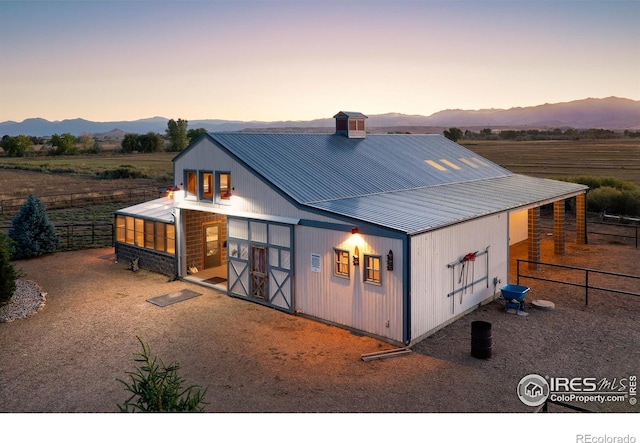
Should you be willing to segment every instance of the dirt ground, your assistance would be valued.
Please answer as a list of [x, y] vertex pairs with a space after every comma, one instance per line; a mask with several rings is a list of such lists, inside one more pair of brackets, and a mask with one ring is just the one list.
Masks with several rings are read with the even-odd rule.
[[[515, 394], [520, 378], [532, 373], [554, 377], [607, 377], [610, 381], [640, 374], [640, 298], [594, 290], [585, 307], [583, 289], [531, 280], [521, 282], [531, 287], [527, 302], [540, 298], [554, 302], [557, 309], [545, 311], [527, 307], [528, 317], [503, 312], [504, 301], [498, 299], [451, 324], [414, 346], [412, 355], [366, 362], [360, 358], [364, 354], [392, 348], [389, 344], [328, 325], [237, 299], [209, 289], [144, 271], [130, 272], [125, 263], [114, 263], [111, 248], [59, 253], [17, 263], [17, 268], [47, 293], [45, 308], [31, 316], [0, 325], [0, 412], [115, 412], [128, 395], [116, 380], [135, 368], [134, 353], [141, 351], [137, 335], [150, 345], [153, 353], [167, 363], [180, 362], [182, 376], [191, 384], [208, 387], [206, 412], [530, 412], [534, 409], [523, 404]], [[579, 246], [568, 242], [566, 255], [554, 259], [551, 240], [543, 239], [543, 259], [640, 276], [640, 248], [606, 244]], [[471, 321], [482, 320], [492, 323], [492, 357], [483, 361], [470, 356]], [[203, 295], [162, 308], [145, 301], [149, 298], [187, 288]], [[619, 412], [640, 412], [640, 406], [628, 402], [580, 405], [596, 411]], [[545, 269], [539, 275], [575, 278]], [[636, 292], [640, 286], [637, 280], [623, 283]]]

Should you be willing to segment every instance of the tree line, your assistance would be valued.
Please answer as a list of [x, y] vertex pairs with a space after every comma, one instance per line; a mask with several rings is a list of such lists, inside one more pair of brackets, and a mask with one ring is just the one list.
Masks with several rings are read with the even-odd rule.
[[[71, 133], [53, 134], [50, 139], [25, 135], [10, 136], [4, 135], [0, 141], [0, 146], [7, 157], [24, 157], [34, 152], [34, 146], [39, 145], [44, 146], [41, 154], [54, 156], [67, 155], [76, 155], [81, 153], [96, 154], [101, 152], [100, 143], [96, 141], [91, 133], [82, 133], [78, 138]], [[135, 152], [148, 153], [165, 151], [174, 152], [179, 152], [186, 148], [191, 142], [207, 132], [205, 128], [188, 129], [188, 121], [183, 119], [170, 119], [167, 124], [167, 128], [164, 135], [153, 132], [143, 134], [129, 133], [125, 135], [120, 146], [120, 151], [124, 153], [131, 153]]]
[[556, 128], [546, 130], [534, 129], [526, 129], [518, 130], [514, 129], [502, 130], [494, 130], [490, 128], [485, 128], [476, 132], [469, 130], [462, 131], [460, 128], [453, 127], [443, 131], [443, 135], [450, 140], [455, 141], [462, 139], [473, 140], [504, 140], [523, 141], [546, 140], [573, 140], [596, 139], [616, 139], [621, 137], [626, 138], [640, 138], [640, 131], [632, 131], [626, 130], [622, 133], [611, 130], [593, 128], [581, 130], [570, 128], [566, 129]]

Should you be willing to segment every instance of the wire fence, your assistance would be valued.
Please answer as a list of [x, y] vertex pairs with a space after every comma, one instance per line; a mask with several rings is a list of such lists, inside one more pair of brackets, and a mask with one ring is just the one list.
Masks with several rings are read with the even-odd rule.
[[[81, 207], [112, 202], [120, 202], [143, 201], [161, 197], [161, 188], [155, 187], [136, 187], [138, 188], [115, 189], [111, 190], [70, 193], [53, 194], [38, 196], [47, 209], [61, 209], [77, 207]], [[15, 213], [21, 208], [27, 197], [20, 197], [0, 200], [0, 214]]]

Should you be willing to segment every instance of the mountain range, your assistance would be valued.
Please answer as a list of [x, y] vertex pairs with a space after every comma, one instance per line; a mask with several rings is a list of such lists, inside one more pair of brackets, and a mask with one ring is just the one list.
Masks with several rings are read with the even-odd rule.
[[[442, 128], [457, 127], [463, 129], [486, 128], [506, 129], [523, 128], [558, 128], [626, 130], [640, 130], [640, 101], [616, 97], [607, 98], [590, 98], [566, 102], [527, 107], [516, 107], [508, 109], [493, 109], [471, 110], [452, 109], [440, 111], [428, 116], [392, 113], [368, 115], [367, 129], [432, 127], [436, 133]], [[116, 134], [157, 132], [163, 134], [167, 127], [168, 118], [162, 116], [131, 121], [95, 122], [79, 118], [59, 121], [50, 121], [40, 118], [27, 119], [21, 122], [7, 121], [0, 123], [0, 135], [14, 136], [21, 134], [33, 136], [49, 136], [53, 134], [70, 133], [77, 136], [83, 133], [102, 134], [111, 132]], [[203, 128], [211, 132], [250, 130], [258, 130], [315, 129], [326, 133], [334, 127], [334, 121], [331, 117], [306, 121], [244, 121], [215, 119], [191, 120], [187, 123], [190, 129]]]

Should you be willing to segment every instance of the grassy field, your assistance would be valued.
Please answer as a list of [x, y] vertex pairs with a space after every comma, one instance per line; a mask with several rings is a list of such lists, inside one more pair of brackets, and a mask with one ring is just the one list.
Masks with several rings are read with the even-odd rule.
[[24, 170], [37, 172], [71, 174], [91, 176], [96, 176], [101, 173], [123, 167], [134, 168], [148, 178], [154, 180], [172, 181], [172, 160], [177, 153], [162, 152], [151, 154], [106, 154], [94, 155], [27, 157], [23, 158], [0, 157], [0, 168]]
[[640, 139], [615, 139], [613, 140], [589, 140], [567, 141], [556, 140], [546, 141], [496, 141], [460, 140], [458, 143], [515, 173], [545, 178], [557, 178], [582, 176], [613, 177], [640, 185]]

